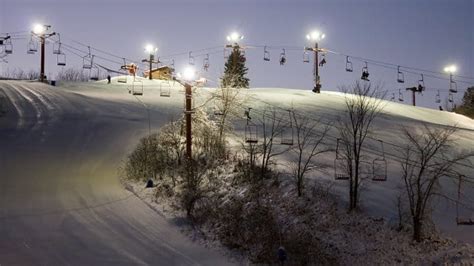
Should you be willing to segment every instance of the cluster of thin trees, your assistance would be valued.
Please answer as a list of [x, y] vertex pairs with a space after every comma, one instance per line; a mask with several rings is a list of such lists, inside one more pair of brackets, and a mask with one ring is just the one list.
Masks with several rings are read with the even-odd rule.
[[[370, 83], [357, 83], [352, 86], [340, 89], [345, 93], [345, 113], [333, 124], [310, 118], [293, 110], [289, 111], [289, 117], [275, 108], [266, 108], [258, 112], [254, 110], [253, 122], [259, 125], [259, 133], [258, 142], [242, 143], [248, 159], [248, 173], [256, 181], [264, 180], [278, 162], [278, 156], [291, 155], [289, 167], [291, 176], [293, 177], [298, 196], [304, 193], [306, 175], [312, 171], [325, 171], [328, 166], [323, 163], [326, 156], [317, 158], [334, 150], [334, 142], [328, 141], [328, 136], [336, 134], [341, 142], [339, 155], [344, 161], [343, 170], [348, 178], [348, 212], [360, 209], [361, 185], [366, 179], [363, 172], [363, 162], [371, 153], [367, 141], [375, 135], [374, 122], [380, 115], [384, 107], [384, 97], [380, 93], [379, 87], [372, 87]], [[399, 178], [403, 186], [400, 198], [406, 199], [405, 203], [413, 233], [413, 238], [418, 241], [422, 241], [425, 224], [430, 218], [432, 200], [436, 197], [445, 195], [441, 186], [441, 178], [452, 177], [456, 169], [456, 164], [473, 156], [472, 152], [459, 152], [455, 150], [453, 136], [457, 130], [456, 126], [436, 127], [425, 124], [420, 128], [401, 127], [401, 137], [404, 141], [398, 145], [394, 159], [399, 164], [400, 174], [391, 178]], [[241, 112], [243, 103], [238, 89], [221, 88], [216, 95], [219, 115], [220, 137], [225, 139], [225, 133], [231, 129], [231, 117]], [[293, 138], [292, 145], [279, 145], [282, 133], [291, 124]]]

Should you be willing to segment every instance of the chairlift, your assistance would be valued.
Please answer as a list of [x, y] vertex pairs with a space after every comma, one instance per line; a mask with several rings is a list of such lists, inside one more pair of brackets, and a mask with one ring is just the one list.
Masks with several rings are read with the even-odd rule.
[[303, 62], [305, 63], [309, 63], [310, 61], [310, 59], [309, 54], [307, 50], [304, 50], [303, 55]]
[[270, 61], [270, 54], [268, 50], [267, 51], [267, 46], [264, 46], [264, 61]]
[[192, 56], [192, 52], [189, 52], [189, 65], [194, 65], [195, 63], [195, 59], [193, 55]]
[[286, 62], [286, 52], [284, 48], [283, 48], [281, 53], [280, 56], [280, 65], [283, 66]]
[[171, 95], [171, 84], [170, 86], [169, 81], [164, 81], [160, 82], [160, 97], [170, 97]]
[[400, 66], [398, 66], [397, 69], [397, 82], [400, 83], [404, 83], [404, 73], [400, 71]]
[[290, 119], [288, 124], [287, 125], [282, 127], [281, 134], [281, 140], [280, 144], [283, 145], [293, 145], [294, 139], [294, 132], [292, 124], [291, 110], [288, 110], [289, 118]]
[[171, 61], [170, 67], [173, 69], [175, 68], [175, 62], [173, 58]]
[[453, 76], [451, 73], [450, 78], [450, 87], [449, 91], [453, 93], [457, 93], [458, 92], [457, 87], [457, 83], [453, 80]]
[[60, 66], [66, 66], [66, 55], [63, 53], [59, 53], [61, 54], [57, 54], [57, 65]]
[[258, 143], [257, 128], [258, 127], [251, 122], [250, 112], [252, 108], [247, 108], [249, 109], [245, 111], [246, 118], [245, 137], [245, 142], [250, 144], [254, 143]]
[[57, 54], [55, 55], [61, 54], [61, 46], [60, 33], [56, 33], [57, 37], [58, 35], [58, 39], [57, 41], [53, 43], [53, 54]]
[[452, 103], [454, 101], [453, 98], [453, 94], [450, 92], [449, 91], [448, 98], [448, 102]]
[[[126, 74], [124, 75], [122, 75], [118, 77], [117, 82], [120, 83], [127, 83], [128, 75]], [[127, 59], [123, 58], [123, 66], [122, 64], [121, 69], [125, 69], [127, 64], [126, 65], [126, 60]]]
[[134, 79], [132, 83], [132, 86], [131, 91], [132, 95], [139, 95], [139, 96], [143, 95], [143, 90], [144, 90], [143, 86], [143, 82], [139, 80]]
[[323, 67], [327, 62], [325, 58], [325, 54], [322, 54], [322, 59], [319, 63], [319, 67]]
[[404, 96], [400, 88], [399, 91], [399, 95], [398, 100], [401, 102], [405, 101], [404, 100]]
[[91, 56], [90, 47], [88, 47], [89, 51], [89, 53], [85, 56], [83, 58], [83, 68], [86, 69], [91, 69], [93, 65], [93, 60], [94, 56], [92, 54]]
[[204, 71], [208, 71], [210, 65], [209, 62], [209, 54], [207, 54], [203, 61], [203, 69]]
[[382, 156], [375, 158], [372, 163], [372, 180], [375, 181], [386, 181], [387, 179], [387, 162], [385, 158], [383, 142], [382, 140], [379, 140], [381, 147]]
[[421, 74], [421, 78], [418, 82], [418, 86], [417, 88], [419, 93], [423, 92], [425, 89], [424, 76], [425, 75]]
[[99, 67], [95, 66], [93, 66], [90, 71], [90, 80], [97, 81], [99, 80], [100, 72], [100, 71]]
[[346, 65], [345, 70], [348, 72], [353, 72], [353, 66], [351, 61], [349, 60], [349, 56], [346, 56]]
[[12, 54], [13, 52], [13, 44], [11, 40], [11, 38], [7, 38], [9, 39], [5, 39], [4, 42], [3, 47], [4, 45], [4, 53], [7, 54]]
[[369, 78], [368, 64], [369, 63], [365, 62], [365, 66], [362, 68], [362, 72], [361, 79], [364, 80], [369, 81], [368, 76]]
[[27, 50], [27, 54], [35, 54], [38, 50], [38, 43], [32, 38], [34, 37], [31, 37], [29, 43], [28, 41]]
[[435, 102], [437, 103], [441, 103], [440, 91], [438, 90], [436, 95], [435, 98]]
[[340, 139], [338, 137], [337, 141], [336, 152], [336, 157], [334, 161], [334, 165], [335, 179], [338, 180], [349, 180], [349, 174], [348, 174], [346, 161], [345, 159], [340, 157], [339, 154], [339, 143]]

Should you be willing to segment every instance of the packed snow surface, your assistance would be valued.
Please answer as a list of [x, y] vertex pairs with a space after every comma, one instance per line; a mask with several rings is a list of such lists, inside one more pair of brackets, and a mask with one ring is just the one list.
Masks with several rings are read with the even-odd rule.
[[[110, 85], [104, 81], [84, 83], [62, 83], [54, 87], [34, 82], [0, 81], [0, 98], [4, 99], [7, 112], [0, 120], [0, 236], [0, 264], [94, 264], [98, 265], [161, 264], [204, 264], [221, 265], [229, 262], [217, 252], [202, 247], [183, 236], [176, 227], [125, 189], [118, 180], [118, 173], [122, 162], [140, 138], [148, 133], [148, 113], [152, 132], [165, 123], [182, 115], [184, 104], [184, 90], [179, 83], [143, 80], [136, 82], [118, 83], [115, 77]], [[456, 125], [461, 129], [455, 134], [458, 149], [474, 150], [474, 121], [459, 114], [386, 102], [382, 115], [375, 121], [374, 140], [368, 142], [371, 157], [379, 155], [380, 149], [375, 139], [383, 140], [389, 167], [388, 181], [382, 183], [364, 182], [364, 193], [361, 197], [363, 209], [374, 215], [385, 216], [389, 221], [396, 218], [395, 198], [401, 185], [399, 163], [396, 159], [396, 148], [404, 142], [399, 127], [420, 127], [425, 123], [437, 127]], [[267, 106], [274, 106], [282, 111], [292, 108], [299, 113], [324, 123], [333, 123], [344, 115], [346, 95], [336, 92], [313, 93], [309, 90], [301, 90], [274, 88], [252, 89], [241, 92], [248, 99], [242, 106], [242, 118], [235, 120], [235, 144], [243, 139], [244, 111], [248, 106], [254, 108], [253, 116], [258, 117]], [[439, 201], [434, 216], [438, 227], [446, 234], [456, 239], [474, 243], [472, 227], [455, 225], [455, 207], [447, 202]], [[333, 173], [330, 169], [327, 173], [315, 172], [311, 177], [335, 183], [334, 190], [344, 198], [347, 184], [333, 181]], [[194, 88], [194, 106], [205, 104], [215, 89], [210, 88]], [[447, 179], [443, 183], [449, 193], [455, 194], [457, 185], [453, 180]], [[460, 166], [458, 170], [474, 178], [472, 168]], [[330, 165], [334, 159], [334, 153], [321, 159]], [[474, 195], [474, 189], [465, 185], [464, 195]], [[461, 210], [465, 218], [474, 218], [471, 210]], [[144, 95], [132, 95], [129, 91], [142, 89]], [[160, 93], [169, 90], [171, 97], [160, 97]], [[291, 156], [282, 156], [280, 160], [291, 160]], [[472, 196], [466, 202], [474, 207]]]

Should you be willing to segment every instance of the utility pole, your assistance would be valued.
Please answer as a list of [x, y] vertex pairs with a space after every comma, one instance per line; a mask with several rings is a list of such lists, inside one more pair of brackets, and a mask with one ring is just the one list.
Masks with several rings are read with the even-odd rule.
[[56, 33], [55, 32], [51, 33], [44, 33], [52, 27], [49, 25], [36, 25], [31, 33], [36, 36], [40, 39], [41, 48], [40, 63], [40, 82], [44, 82], [45, 80], [45, 40], [50, 37], [55, 35]]
[[143, 59], [142, 62], [148, 62], [149, 64], [149, 80], [152, 80], [152, 71], [153, 63], [155, 63], [157, 64], [161, 62], [158, 60], [155, 61], [154, 58], [154, 53], [159, 49], [157, 48], [156, 48], [151, 45], [147, 45], [145, 48], [146, 52], [150, 53], [149, 54], [149, 59]]
[[412, 93], [412, 102], [413, 106], [416, 106], [416, 94], [415, 94], [416, 92], [421, 93], [424, 89], [425, 88], [421, 85], [418, 85], [418, 87], [415, 86], [415, 87], [406, 88], [407, 91], [411, 91]]
[[186, 130], [186, 152], [187, 158], [191, 160], [192, 158], [192, 105], [192, 87], [187, 81], [184, 85], [185, 89], [185, 108]]
[[318, 31], [314, 31], [305, 36], [309, 41], [314, 41], [314, 48], [309, 47], [305, 48], [306, 50], [313, 51], [314, 53], [314, 69], [313, 67], [314, 81], [313, 92], [316, 93], [320, 93], [321, 89], [322, 86], [320, 82], [319, 69], [319, 65], [318, 52], [323, 51], [319, 49], [318, 45], [318, 41], [319, 41], [325, 38], [325, 34]]
[[319, 43], [315, 42], [314, 53], [314, 85], [313, 92], [316, 93], [320, 93], [321, 88], [318, 65], [319, 60], [318, 59], [318, 44]]

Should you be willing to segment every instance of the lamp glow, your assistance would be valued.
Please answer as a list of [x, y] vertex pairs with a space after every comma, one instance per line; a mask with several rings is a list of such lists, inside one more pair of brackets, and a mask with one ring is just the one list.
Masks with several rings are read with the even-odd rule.
[[306, 35], [306, 38], [311, 41], [317, 41], [321, 40], [325, 38], [325, 34], [318, 31], [314, 31]]
[[196, 73], [195, 69], [193, 67], [189, 66], [185, 68], [182, 75], [182, 78], [187, 81], [193, 81], [195, 79]]
[[145, 50], [146, 52], [152, 54], [150, 53], [156, 52], [158, 48], [156, 48], [152, 45], [151, 44], [147, 44], [145, 47]]
[[236, 32], [232, 32], [231, 34], [227, 36], [227, 40], [229, 41], [236, 42], [243, 39], [243, 35], [240, 35], [240, 34]]
[[446, 66], [444, 69], [445, 72], [452, 74], [456, 72], [457, 71], [457, 67], [454, 65], [448, 65], [450, 66]]
[[39, 24], [35, 24], [33, 28], [33, 32], [36, 34], [41, 34], [45, 32], [45, 30], [46, 30], [44, 25]]

